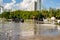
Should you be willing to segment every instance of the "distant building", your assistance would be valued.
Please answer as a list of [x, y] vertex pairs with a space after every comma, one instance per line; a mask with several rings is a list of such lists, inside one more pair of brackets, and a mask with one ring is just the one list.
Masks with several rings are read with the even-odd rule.
[[34, 10], [37, 10], [37, 2], [35, 0], [34, 5]]
[[37, 0], [37, 10], [41, 10], [41, 0]]
[[4, 9], [3, 6], [0, 6], [0, 13], [2, 13]]
[[35, 11], [36, 10], [40, 11], [41, 9], [41, 0], [37, 0], [37, 1], [33, 0], [35, 1], [31, 1], [31, 3], [29, 3], [29, 6], [23, 10], [31, 11]]
[[35, 7], [34, 9], [34, 2], [33, 0], [30, 4], [29, 2], [29, 6], [26, 8], [25, 9], [25, 10], [30, 11], [34, 11]]

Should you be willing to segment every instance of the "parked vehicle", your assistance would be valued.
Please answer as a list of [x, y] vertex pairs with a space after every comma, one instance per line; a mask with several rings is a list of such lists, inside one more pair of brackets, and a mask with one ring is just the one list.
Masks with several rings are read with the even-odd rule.
[[20, 19], [20, 22], [24, 23], [24, 19]]
[[23, 23], [24, 21], [24, 19], [15, 17], [13, 17], [12, 20], [13, 21], [18, 23], [21, 22]]
[[39, 23], [43, 24], [43, 18], [35, 18], [35, 22], [38, 24], [41, 24]]

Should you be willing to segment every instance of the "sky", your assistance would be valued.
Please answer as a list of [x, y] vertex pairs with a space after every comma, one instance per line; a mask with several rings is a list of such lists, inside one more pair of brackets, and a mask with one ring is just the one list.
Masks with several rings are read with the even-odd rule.
[[49, 7], [54, 8], [60, 9], [60, 0], [46, 0], [43, 2], [43, 6], [46, 8], [51, 8]]
[[[32, 1], [35, 1], [33, 0], [0, 0], [0, 6], [2, 4], [3, 5], [5, 9], [15, 9], [13, 10], [18, 9], [23, 9], [27, 8]], [[55, 8], [60, 9], [60, 0], [42, 0], [42, 8], [47, 8], [45, 9], [51, 8]]]

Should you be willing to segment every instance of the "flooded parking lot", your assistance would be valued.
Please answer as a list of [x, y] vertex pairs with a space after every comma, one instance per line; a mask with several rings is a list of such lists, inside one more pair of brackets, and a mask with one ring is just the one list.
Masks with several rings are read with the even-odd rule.
[[[59, 36], [60, 35], [60, 30], [57, 29], [53, 29], [56, 25], [53, 25], [53, 24], [34, 24], [34, 23], [22, 23], [20, 22], [20, 23], [15, 23], [15, 22], [7, 22], [3, 24], [0, 24], [0, 37], [2, 40], [20, 40], [20, 39], [23, 40], [23, 38], [28, 37], [25, 39], [24, 40], [27, 40], [27, 38], [30, 39], [29, 37], [31, 37], [31, 40], [33, 39], [33, 40], [37, 38], [36, 35], [34, 34], [34, 27], [36, 27], [37, 28], [36, 31], [39, 36], [38, 38], [39, 40], [40, 35], [42, 37], [43, 36], [43, 37], [45, 36], [48, 37], [49, 36], [49, 37], [55, 37], [55, 36]], [[32, 36], [32, 37], [31, 37]], [[22, 38], [21, 38], [22, 37]]]

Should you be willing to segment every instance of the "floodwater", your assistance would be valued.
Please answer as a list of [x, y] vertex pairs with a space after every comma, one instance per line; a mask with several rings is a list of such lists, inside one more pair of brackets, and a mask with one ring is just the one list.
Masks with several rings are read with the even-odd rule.
[[[40, 24], [39, 27], [39, 34], [43, 36], [56, 36], [60, 35], [60, 26], [59, 25], [49, 24]], [[58, 27], [59, 27], [59, 28], [58, 29]]]
[[[0, 31], [0, 38], [2, 38], [2, 39], [5, 38], [5, 39], [8, 39], [9, 37], [12, 37], [12, 40], [18, 40], [19, 34], [23, 35], [23, 36], [28, 36], [29, 35], [30, 36], [31, 35], [31, 36], [34, 35], [34, 27], [31, 27], [34, 26], [35, 24], [32, 23], [32, 24], [29, 24], [29, 23], [14, 23], [14, 22], [8, 22], [4, 24], [0, 24], [0, 30], [2, 30]], [[48, 26], [49, 24], [45, 25], [36, 24], [36, 27], [39, 30], [37, 31], [38, 32], [38, 35], [42, 35], [42, 36], [57, 36], [57, 35], [60, 35], [60, 30], [57, 29], [49, 29], [49, 26]], [[1, 34], [3, 35], [1, 36]], [[53, 26], [53, 25], [50, 25]], [[54, 27], [51, 27], [54, 28]], [[8, 36], [10, 36], [8, 37]], [[30, 28], [29, 28], [30, 27]], [[38, 28], [37, 27], [38, 27]], [[42, 28], [42, 29], [41, 28]], [[1, 33], [2, 32], [2, 33]], [[8, 37], [8, 38], [7, 37]]]
[[1, 23], [0, 28], [1, 32], [0, 30], [0, 40], [18, 40], [19, 39], [20, 27], [20, 23], [8, 22], [4, 23]]
[[[34, 26], [35, 24], [29, 24], [29, 23], [14, 23], [14, 22], [9, 22], [4, 24], [0, 24], [0, 33], [2, 31], [6, 33], [12, 33], [16, 35], [16, 34], [19, 34], [20, 33], [21, 35], [28, 35], [31, 34], [32, 31], [32, 35], [34, 34], [33, 32], [34, 32], [34, 28], [32, 26]], [[40, 24], [36, 25], [36, 27], [38, 29], [39, 34], [41, 34], [41, 35], [46, 35], [46, 36], [55, 36], [55, 35], [60, 35], [60, 30], [58, 30], [57, 28], [56, 29], [53, 29], [54, 27], [53, 25], [51, 25], [52, 26], [52, 29], [49, 29], [50, 26], [48, 26], [49, 24], [45, 24], [41, 26]], [[30, 26], [30, 29], [28, 28]], [[39, 29], [39, 28], [41, 28]], [[27, 30], [28, 29], [28, 30]], [[31, 29], [31, 30], [30, 29]], [[29, 32], [28, 32], [29, 31]], [[22, 33], [22, 34], [21, 34]], [[25, 34], [26, 33], [26, 34]]]
[[60, 30], [44, 30], [46, 31], [42, 31], [40, 34], [40, 35], [47, 36], [56, 36], [60, 35]]

